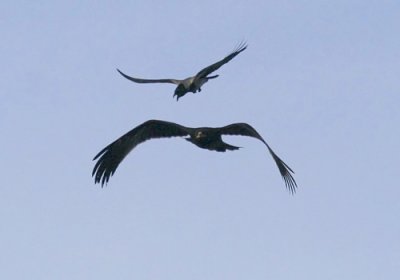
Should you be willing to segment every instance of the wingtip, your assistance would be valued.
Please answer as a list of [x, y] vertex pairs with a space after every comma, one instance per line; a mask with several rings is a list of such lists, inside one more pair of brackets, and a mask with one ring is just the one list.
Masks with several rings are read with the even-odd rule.
[[285, 182], [286, 187], [292, 196], [293, 195], [296, 193], [297, 188], [297, 184], [295, 180], [291, 174], [290, 173], [283, 177], [283, 178]]
[[237, 46], [235, 49], [236, 50], [234, 51], [239, 53], [245, 50], [246, 48], [247, 50], [248, 45], [246, 41], [244, 40], [242, 40]]

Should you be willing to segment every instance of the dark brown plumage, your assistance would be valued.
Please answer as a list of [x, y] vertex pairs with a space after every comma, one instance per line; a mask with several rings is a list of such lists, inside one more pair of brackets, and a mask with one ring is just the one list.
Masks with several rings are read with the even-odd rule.
[[244, 50], [248, 47], [245, 43], [241, 43], [233, 52], [221, 60], [199, 71], [196, 75], [182, 80], [178, 79], [144, 79], [132, 77], [125, 74], [117, 68], [117, 70], [123, 77], [136, 83], [171, 83], [177, 85], [174, 93], [174, 97], [176, 96], [178, 101], [180, 97], [185, 95], [189, 92], [195, 93], [201, 91], [201, 86], [205, 83], [210, 79], [217, 78], [219, 75], [207, 76], [218, 69], [223, 65], [227, 63]]
[[263, 142], [267, 147], [279, 169], [281, 175], [285, 182], [286, 186], [291, 193], [295, 192], [297, 185], [291, 173], [294, 173], [287, 164], [284, 163], [274, 152], [266, 142], [253, 127], [245, 123], [236, 123], [221, 127], [213, 128], [209, 127], [191, 128], [170, 122], [158, 120], [149, 120], [136, 127], [103, 149], [95, 156], [93, 160], [97, 160], [92, 173], [95, 179], [95, 183], [101, 183], [102, 186], [107, 183], [116, 170], [118, 166], [127, 155], [133, 149], [138, 145], [150, 139], [188, 136], [186, 140], [201, 148], [215, 151], [224, 152], [227, 150], [236, 150], [240, 148], [230, 145], [224, 142], [221, 137], [223, 135], [239, 135], [253, 137]]

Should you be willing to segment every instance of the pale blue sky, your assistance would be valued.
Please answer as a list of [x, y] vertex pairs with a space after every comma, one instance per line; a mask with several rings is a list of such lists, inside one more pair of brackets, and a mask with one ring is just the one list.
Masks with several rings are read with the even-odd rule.
[[[285, 279], [312, 280], [397, 279], [400, 274], [400, 187], [398, 182], [400, 149], [399, 75], [400, 71], [400, 2], [396, 1], [286, 1], [62, 1], [2, 1], [0, 5], [1, 44], [0, 107], [2, 186], [0, 190], [0, 279], [46, 279], [237, 280]], [[274, 149], [294, 170], [299, 189], [294, 197], [288, 193], [276, 167], [262, 142], [244, 137], [224, 137], [227, 142], [244, 148], [236, 152], [219, 153], [202, 150], [181, 139], [153, 140], [137, 147], [123, 162], [106, 188], [102, 189], [92, 180], [93, 157], [106, 145], [142, 122], [154, 118], [177, 122], [187, 126], [220, 126], [235, 122], [247, 122], [256, 128]], [[151, 78], [185, 78], [225, 56], [242, 40], [248, 41], [249, 48], [215, 73], [221, 76], [205, 85], [201, 93], [188, 95], [176, 102], [173, 98], [174, 85], [138, 85], [124, 79], [115, 71], [117, 67], [128, 74]]]

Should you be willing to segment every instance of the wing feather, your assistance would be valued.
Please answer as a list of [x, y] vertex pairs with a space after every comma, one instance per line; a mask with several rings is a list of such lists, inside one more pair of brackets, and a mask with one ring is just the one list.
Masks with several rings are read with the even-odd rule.
[[117, 70], [121, 75], [127, 79], [137, 83], [170, 83], [178, 85], [181, 81], [182, 80], [172, 79], [144, 79], [132, 77], [125, 74], [121, 71], [118, 68]]
[[200, 78], [204, 77], [220, 68], [223, 65], [227, 63], [231, 60], [236, 56], [247, 48], [247, 44], [245, 43], [241, 43], [233, 52], [221, 60], [203, 69], [196, 74], [196, 77]]
[[227, 135], [239, 135], [252, 137], [257, 139], [261, 141], [266, 145], [268, 149], [279, 169], [281, 175], [285, 182], [286, 187], [292, 194], [295, 193], [297, 186], [296, 182], [293, 177], [291, 173], [295, 174], [292, 169], [282, 160], [278, 157], [272, 149], [256, 130], [248, 124], [244, 123], [235, 123], [230, 125], [226, 126], [220, 128], [220, 133]]
[[138, 126], [113, 142], [103, 149], [92, 159], [97, 161], [91, 175], [95, 177], [95, 183], [101, 183], [102, 186], [108, 182], [110, 178], [114, 173], [121, 162], [129, 153], [133, 149], [138, 145], [148, 140], [158, 138], [167, 138], [172, 137], [187, 136], [189, 128], [179, 125], [175, 123], [157, 120], [149, 120]]

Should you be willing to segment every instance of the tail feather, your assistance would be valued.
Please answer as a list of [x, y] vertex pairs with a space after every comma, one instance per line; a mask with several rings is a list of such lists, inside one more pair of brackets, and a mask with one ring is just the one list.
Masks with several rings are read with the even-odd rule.
[[212, 76], [208, 76], [207, 79], [213, 79], [219, 77], [219, 75], [216, 75]]
[[228, 150], [232, 151], [240, 149], [241, 147], [234, 146], [226, 143], [222, 143], [224, 144], [215, 148], [217, 149], [214, 150], [221, 152], [226, 152], [224, 151]]

